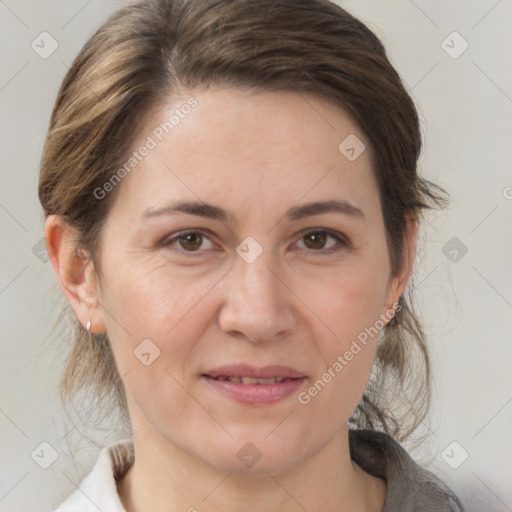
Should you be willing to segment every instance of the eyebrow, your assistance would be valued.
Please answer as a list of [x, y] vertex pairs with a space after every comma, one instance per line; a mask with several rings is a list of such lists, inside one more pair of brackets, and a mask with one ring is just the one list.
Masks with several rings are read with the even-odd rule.
[[[234, 215], [228, 211], [220, 207], [208, 203], [189, 201], [180, 201], [156, 210], [150, 209], [145, 211], [142, 216], [143, 219], [166, 215], [171, 215], [177, 213], [184, 213], [227, 222], [233, 219]], [[299, 220], [309, 216], [327, 213], [338, 213], [363, 219], [366, 217], [360, 208], [345, 200], [329, 200], [312, 202], [290, 208], [285, 215], [285, 218], [292, 220]]]

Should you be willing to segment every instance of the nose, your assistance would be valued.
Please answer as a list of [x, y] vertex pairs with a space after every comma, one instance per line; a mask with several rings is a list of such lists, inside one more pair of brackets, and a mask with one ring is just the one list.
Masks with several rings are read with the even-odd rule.
[[249, 263], [240, 257], [236, 256], [233, 266], [223, 283], [223, 300], [219, 313], [218, 320], [221, 330], [233, 336], [248, 339], [252, 342], [260, 342], [275, 339], [292, 331], [297, 321], [297, 317], [293, 302], [293, 294], [286, 285], [277, 268], [263, 252], [255, 261]]

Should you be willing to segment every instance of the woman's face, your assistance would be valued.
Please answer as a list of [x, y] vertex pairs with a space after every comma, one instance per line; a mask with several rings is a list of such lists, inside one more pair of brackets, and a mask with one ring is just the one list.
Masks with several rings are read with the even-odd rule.
[[[398, 298], [406, 282], [390, 279], [390, 265], [378, 190], [371, 168], [368, 145], [359, 129], [344, 112], [314, 97], [290, 92], [250, 93], [224, 88], [193, 93], [192, 108], [180, 108], [188, 97], [155, 111], [138, 131], [139, 135], [132, 149], [138, 152], [138, 163], [124, 178], [102, 235], [100, 308], [93, 320], [94, 333], [106, 328], [127, 393], [134, 435], [229, 471], [285, 471], [333, 444], [359, 402], [367, 384], [378, 340], [377, 330], [391, 317], [390, 309]], [[177, 111], [181, 113], [166, 132], [160, 126]], [[254, 381], [242, 377], [271, 379]]]

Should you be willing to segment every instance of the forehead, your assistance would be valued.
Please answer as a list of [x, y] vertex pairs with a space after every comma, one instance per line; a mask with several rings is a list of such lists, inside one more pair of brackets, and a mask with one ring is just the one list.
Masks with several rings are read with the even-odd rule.
[[119, 199], [122, 204], [128, 204], [131, 212], [160, 207], [169, 199], [182, 198], [209, 202], [213, 199], [243, 206], [250, 201], [264, 201], [270, 208], [276, 201], [285, 204], [294, 203], [306, 196], [309, 201], [339, 191], [344, 197], [359, 201], [363, 196], [376, 192], [370, 161], [369, 147], [361, 131], [347, 113], [326, 100], [310, 95], [287, 91], [254, 93], [237, 89], [209, 89], [201, 91], [192, 91], [152, 110], [137, 129], [138, 134], [131, 150], [139, 154], [133, 168], [123, 180]]

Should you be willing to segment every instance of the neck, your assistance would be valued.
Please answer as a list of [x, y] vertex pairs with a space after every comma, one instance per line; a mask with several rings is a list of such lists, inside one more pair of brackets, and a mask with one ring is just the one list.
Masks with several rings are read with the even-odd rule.
[[154, 434], [134, 435], [135, 462], [128, 472], [118, 483], [118, 492], [127, 512], [140, 512], [144, 510], [172, 512], [202, 512], [222, 510], [237, 512], [259, 509], [267, 511], [292, 512], [303, 510], [320, 510], [342, 512], [381, 512], [384, 503], [386, 491], [385, 482], [368, 474], [350, 459], [348, 437], [348, 427], [344, 426], [330, 443], [291, 471], [280, 473], [261, 472], [257, 474], [244, 474], [233, 471], [222, 471], [209, 465]]

